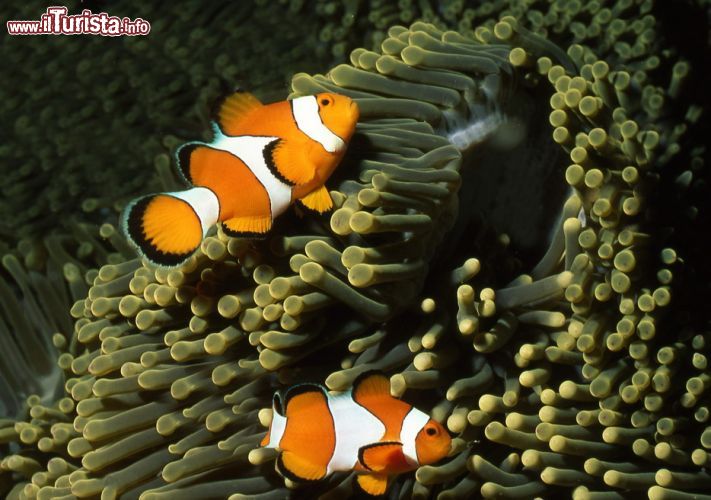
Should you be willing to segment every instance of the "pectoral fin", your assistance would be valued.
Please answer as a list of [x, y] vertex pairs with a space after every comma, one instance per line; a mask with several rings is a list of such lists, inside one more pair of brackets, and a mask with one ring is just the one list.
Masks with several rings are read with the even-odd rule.
[[388, 485], [388, 476], [380, 474], [358, 474], [357, 479], [358, 484], [368, 495], [379, 496], [383, 495], [386, 493]]
[[304, 145], [296, 141], [280, 139], [269, 145], [269, 147], [264, 151], [264, 155], [267, 166], [275, 176], [287, 184], [292, 185], [303, 185], [313, 180], [315, 174], [315, 170], [305, 153]]
[[306, 208], [313, 210], [319, 213], [323, 213], [332, 209], [333, 203], [331, 197], [324, 185], [310, 192], [299, 200]]
[[385, 441], [364, 446], [359, 449], [358, 457], [361, 464], [367, 469], [374, 472], [378, 472], [398, 470], [407, 465], [402, 449], [402, 443], [393, 441]]
[[272, 224], [271, 216], [267, 215], [265, 216], [235, 217], [224, 221], [223, 226], [223, 231], [229, 236], [237, 237], [244, 236], [261, 236], [268, 232], [271, 228]]

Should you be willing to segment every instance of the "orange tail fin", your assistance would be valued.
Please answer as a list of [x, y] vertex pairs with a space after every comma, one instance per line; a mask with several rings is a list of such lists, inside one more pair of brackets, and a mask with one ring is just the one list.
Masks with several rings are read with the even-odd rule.
[[163, 266], [179, 266], [199, 247], [206, 232], [217, 220], [219, 212], [219, 204], [215, 195], [208, 188], [193, 188], [183, 192], [156, 194], [136, 199], [127, 206], [122, 216], [122, 227], [125, 235], [138, 249], [141, 254], [155, 264]]

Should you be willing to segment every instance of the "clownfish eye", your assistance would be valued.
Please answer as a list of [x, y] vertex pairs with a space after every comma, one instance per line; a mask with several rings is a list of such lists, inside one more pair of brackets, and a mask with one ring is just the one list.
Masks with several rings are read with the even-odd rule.
[[433, 426], [430, 426], [426, 428], [425, 431], [428, 436], [434, 436], [438, 434], [438, 432], [437, 428]]
[[321, 101], [320, 100], [322, 106], [326, 106], [330, 104], [330, 99], [326, 98], [322, 98]]

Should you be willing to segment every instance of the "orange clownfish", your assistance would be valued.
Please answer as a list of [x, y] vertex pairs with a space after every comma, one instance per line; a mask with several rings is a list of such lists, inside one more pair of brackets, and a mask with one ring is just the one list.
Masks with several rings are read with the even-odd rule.
[[371, 371], [363, 374], [356, 379], [351, 390], [334, 395], [318, 384], [300, 384], [292, 387], [283, 396], [277, 392], [273, 401], [273, 417], [269, 430], [260, 445], [278, 449], [277, 468], [285, 477], [297, 481], [319, 480], [336, 471], [356, 471], [358, 485], [369, 495], [381, 495], [386, 492], [389, 480], [392, 476], [415, 469], [421, 465], [432, 464], [447, 456], [451, 447], [451, 437], [446, 429], [423, 412], [404, 402], [391, 396], [389, 379], [381, 373]]
[[332, 208], [332, 201], [324, 184], [339, 163], [354, 132], [359, 113], [356, 103], [346, 96], [328, 93], [306, 96], [264, 105], [250, 93], [236, 92], [227, 97], [218, 109], [217, 120], [213, 123], [214, 137], [209, 143], [195, 141], [182, 145], [176, 153], [179, 174], [193, 187], [183, 191], [149, 195], [133, 200], [124, 210], [121, 225], [126, 236], [148, 260], [158, 265], [175, 266], [185, 261], [198, 247], [210, 227], [218, 222], [222, 222], [225, 233], [232, 236], [253, 236], [268, 233], [275, 217], [282, 213], [297, 199], [308, 208], [322, 213]]

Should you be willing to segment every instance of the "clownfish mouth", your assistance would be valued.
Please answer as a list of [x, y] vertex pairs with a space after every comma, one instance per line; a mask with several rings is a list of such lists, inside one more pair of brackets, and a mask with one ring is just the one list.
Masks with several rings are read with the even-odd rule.
[[352, 117], [355, 118], [356, 122], [359, 117], [360, 113], [360, 109], [355, 101], [351, 101], [350, 105], [349, 106], [349, 110], [351, 114]]

